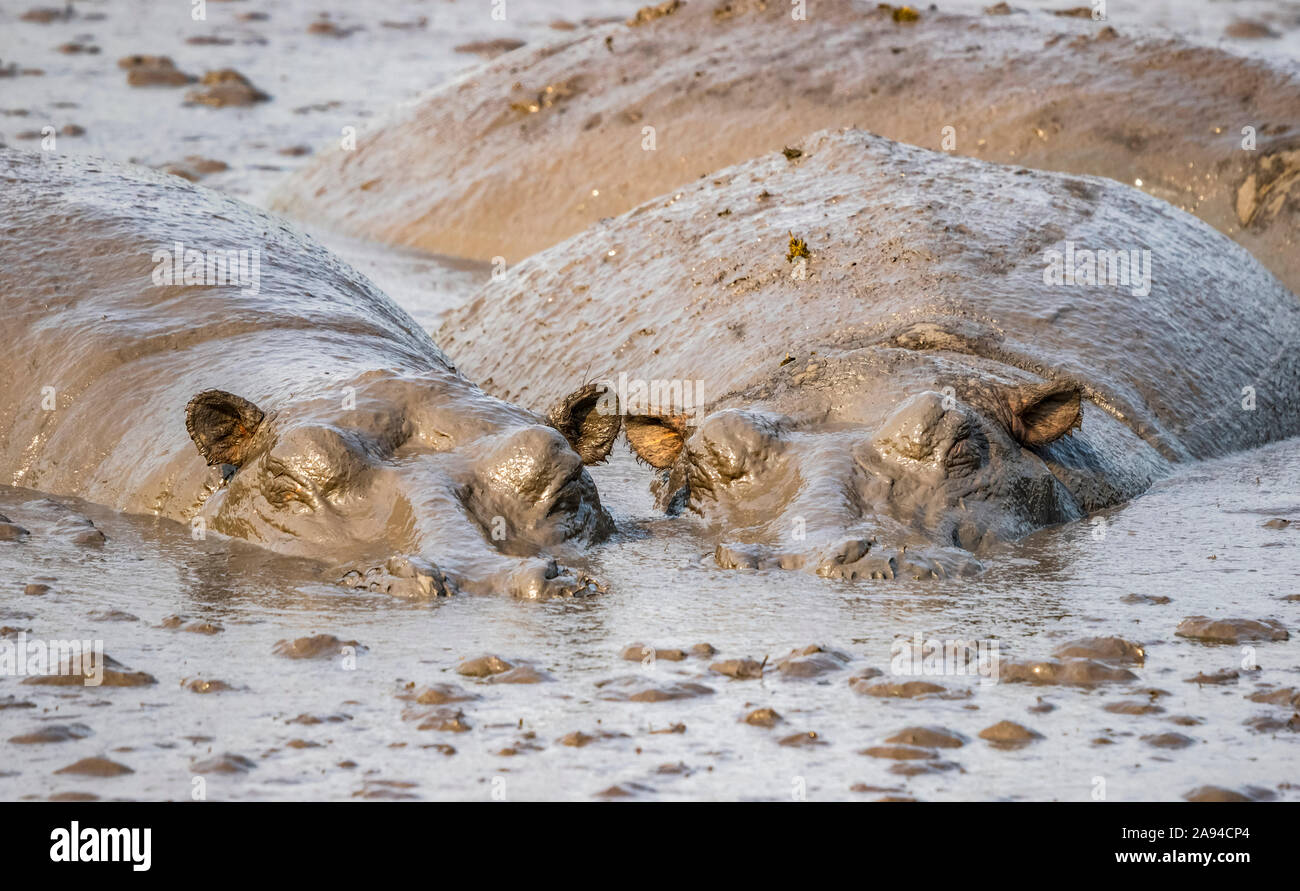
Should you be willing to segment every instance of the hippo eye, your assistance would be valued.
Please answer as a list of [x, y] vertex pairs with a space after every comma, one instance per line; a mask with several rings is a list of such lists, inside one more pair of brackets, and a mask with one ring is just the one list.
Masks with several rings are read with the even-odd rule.
[[960, 475], [977, 469], [983, 462], [984, 450], [981, 433], [967, 423], [959, 431], [944, 455], [944, 466], [949, 474]]
[[301, 506], [300, 510], [309, 510], [314, 509], [314, 496], [310, 489], [288, 473], [276, 473], [268, 480], [263, 489], [264, 495], [268, 502], [278, 507]]

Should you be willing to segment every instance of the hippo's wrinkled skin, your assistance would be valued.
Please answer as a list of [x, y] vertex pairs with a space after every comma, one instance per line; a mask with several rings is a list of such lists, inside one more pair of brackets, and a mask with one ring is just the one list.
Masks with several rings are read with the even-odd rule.
[[[604, 538], [613, 528], [575, 446], [589, 462], [603, 458], [618, 430], [609, 420], [585, 417], [597, 391], [589, 387], [558, 403], [551, 420], [486, 395], [458, 373], [424, 331], [365, 279], [295, 230], [258, 210], [168, 176], [97, 161], [46, 158], [8, 150], [0, 155], [0, 318], [7, 348], [0, 357], [5, 386], [0, 429], [0, 463], [6, 483], [84, 498], [119, 509], [191, 522], [280, 551], [330, 561], [339, 580], [407, 596], [502, 590], [527, 598], [587, 592], [595, 586], [583, 573], [559, 568], [552, 555], [578, 559], [581, 546]], [[257, 284], [156, 284], [157, 252], [170, 253], [176, 241], [193, 250], [258, 250]]]
[[[1177, 461], [1213, 456], [1300, 433], [1300, 302], [1242, 248], [1189, 214], [1114, 181], [986, 164], [847, 130], [798, 141], [796, 158], [777, 152], [725, 170], [602, 224], [525, 261], [449, 316], [438, 338], [474, 374], [491, 377], [505, 399], [590, 368], [598, 377], [701, 382], [707, 397], [695, 416], [668, 405], [624, 418], [628, 439], [641, 458], [662, 469], [658, 492], [667, 507], [687, 505], [708, 519], [722, 567], [803, 567], [831, 577], [947, 575], [969, 571], [992, 544], [1134, 497]], [[1150, 287], [1048, 283], [1049, 250], [1150, 250]], [[790, 260], [791, 233], [807, 242], [806, 266]], [[558, 330], [554, 318], [577, 319]]]
[[1115, 178], [1189, 211], [1246, 247], [1293, 291], [1300, 292], [1300, 75], [1280, 65], [1133, 29], [1116, 9], [1108, 22], [1021, 11], [1008, 15], [956, 15], [918, 3], [919, 21], [899, 23], [873, 0], [815, 0], [800, 21], [785, 0], [692, 0], [660, 18], [575, 32], [547, 45], [519, 49], [400, 108], [359, 139], [356, 151], [322, 150], [276, 192], [273, 208], [364, 237], [456, 255], [518, 261], [587, 227], [726, 167], [787, 146], [822, 128], [859, 127], [902, 142], [1001, 163]]

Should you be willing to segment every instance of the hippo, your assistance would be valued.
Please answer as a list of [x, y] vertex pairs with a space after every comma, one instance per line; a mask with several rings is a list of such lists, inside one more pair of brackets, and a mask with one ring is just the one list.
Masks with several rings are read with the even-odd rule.
[[451, 254], [512, 263], [711, 172], [787, 146], [820, 129], [856, 126], [899, 141], [997, 162], [1116, 179], [1188, 210], [1248, 249], [1295, 293], [1300, 285], [1300, 75], [1269, 62], [1126, 27], [1115, 8], [1112, 22], [1031, 12], [997, 15], [948, 14], [924, 8], [913, 18], [877, 3], [822, 0], [805, 5], [757, 0], [694, 0], [651, 7], [628, 22], [567, 34], [554, 43], [511, 52], [397, 110], [358, 139], [355, 151], [324, 149], [273, 193], [272, 208], [354, 235]]
[[462, 375], [423, 329], [370, 282], [288, 224], [252, 207], [171, 176], [112, 163], [3, 150], [0, 154], [0, 318], [7, 346], [0, 363], [5, 385], [0, 428], [0, 464], [7, 484], [78, 497], [126, 512], [165, 517], [294, 556], [321, 560], [343, 584], [409, 597], [502, 591], [522, 599], [587, 594], [601, 586], [586, 573], [556, 559], [581, 560], [584, 551], [614, 531], [584, 464], [602, 460], [617, 435], [617, 420], [593, 415], [598, 390], [588, 386], [558, 400], [545, 417], [487, 395]]
[[830, 578], [936, 578], [975, 573], [999, 546], [1042, 527], [1079, 519], [1136, 496], [1180, 462], [1208, 458], [1300, 433], [1300, 301], [1243, 248], [1185, 211], [1113, 180], [1004, 166], [902, 144], [862, 131], [823, 131], [604, 221], [517, 265], [447, 317], [438, 339], [472, 374], [493, 379], [499, 396], [528, 402], [543, 381], [572, 379], [589, 367], [624, 403], [597, 404], [597, 412], [623, 411], [628, 444], [655, 472], [655, 492], [664, 510], [699, 514], [723, 568], [805, 569]]

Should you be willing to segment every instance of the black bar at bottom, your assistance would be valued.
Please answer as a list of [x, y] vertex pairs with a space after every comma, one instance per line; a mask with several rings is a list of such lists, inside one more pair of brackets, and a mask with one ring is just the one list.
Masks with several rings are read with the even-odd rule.
[[373, 880], [397, 864], [434, 866], [440, 862], [487, 870], [483, 878], [508, 878], [514, 869], [533, 879], [577, 868], [588, 855], [623, 858], [622, 881], [628, 868], [663, 879], [700, 877], [699, 867], [713, 865], [732, 878], [787, 866], [807, 878], [839, 863], [858, 870], [890, 864], [923, 869], [926, 875], [997, 869], [999, 875], [1054, 876], [1116, 870], [1180, 876], [1192, 869], [1220, 878], [1257, 866], [1286, 869], [1294, 864], [1294, 809], [1284, 804], [1229, 805], [1077, 803], [654, 804], [202, 803], [167, 804], [95, 803], [4, 803], [3, 864], [10, 879], [32, 870], [46, 876], [108, 874], [131, 882], [135, 877], [340, 879], [351, 874]]

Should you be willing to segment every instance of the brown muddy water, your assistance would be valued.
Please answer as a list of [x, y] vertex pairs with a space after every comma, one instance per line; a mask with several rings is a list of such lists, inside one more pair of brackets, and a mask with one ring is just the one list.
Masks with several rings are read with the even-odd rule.
[[[1191, 468], [1126, 506], [1087, 522], [1051, 529], [1011, 547], [988, 573], [974, 580], [840, 584], [797, 573], [723, 571], [700, 549], [687, 520], [655, 518], [640, 470], [623, 450], [595, 475], [622, 533], [594, 562], [610, 592], [583, 600], [525, 603], [485, 596], [413, 604], [312, 582], [311, 568], [218, 540], [195, 542], [187, 527], [69, 503], [104, 532], [103, 544], [76, 544], [70, 522], [30, 490], [3, 489], [0, 511], [32, 532], [22, 541], [0, 543], [0, 576], [7, 580], [0, 620], [7, 637], [100, 639], [108, 656], [156, 681], [142, 686], [49, 686], [0, 679], [1, 799], [91, 795], [107, 798], [188, 799], [201, 776], [209, 799], [322, 799], [395, 796], [428, 799], [586, 799], [603, 796], [667, 799], [986, 799], [1125, 800], [1175, 799], [1206, 785], [1288, 800], [1300, 799], [1299, 639], [1210, 643], [1177, 635], [1185, 617], [1273, 620], [1294, 631], [1300, 605], [1300, 439]], [[1144, 650], [1131, 679], [1084, 685], [1007, 682], [1008, 662], [1042, 662], [1067, 641], [1119, 636]], [[977, 673], [895, 677], [893, 645], [921, 640], [976, 639], [998, 647], [1002, 682], [985, 685]], [[278, 655], [277, 645], [319, 635], [357, 644], [354, 658], [332, 643], [315, 659]], [[982, 739], [981, 732], [1007, 720], [1042, 736], [1017, 747]], [[914, 698], [864, 695], [863, 688], [920, 680], [943, 689]], [[84, 758], [105, 758], [133, 772], [111, 777], [56, 773]], [[497, 655], [516, 670], [479, 679], [459, 673], [463, 662]], [[760, 678], [729, 678], [710, 666], [745, 658], [764, 663]], [[912, 747], [886, 741], [917, 725], [944, 729], [956, 739], [918, 738]], [[780, 670], [784, 656], [814, 644], [845, 657], [815, 656]], [[769, 728], [744, 722], [756, 709], [773, 709], [782, 718]], [[634, 642], [655, 647], [660, 658], [622, 658]], [[62, 742], [15, 743], [43, 730]], [[701, 642], [718, 651], [705, 658], [691, 652]]]
[[[4, 641], [100, 640], [124, 685], [50, 685], [0, 674], [0, 800], [63, 797], [207, 799], [762, 799], [1174, 800], [1210, 786], [1255, 798], [1300, 800], [1300, 438], [1184, 469], [1130, 504], [1008, 546], [977, 579], [838, 583], [799, 573], [721, 571], [703, 546], [694, 520], [656, 515], [640, 468], [622, 446], [592, 474], [621, 532], [592, 559], [609, 593], [580, 600], [524, 603], [485, 596], [416, 604], [321, 583], [312, 563], [285, 560], [215, 536], [196, 542], [186, 526], [0, 486], [0, 512], [31, 534], [0, 542], [0, 623]], [[294, 1], [265, 7], [269, 20], [236, 20], [257, 3], [208, 4], [210, 35], [231, 43], [185, 43], [202, 34], [182, 3], [78, 3], [79, 18], [43, 24], [19, 21], [32, 2], [0, 2], [0, 62], [45, 72], [0, 79], [0, 138], [13, 146], [40, 147], [23, 133], [76, 124], [85, 134], [58, 138], [57, 150], [160, 165], [200, 155], [229, 165], [202, 182], [255, 202], [310, 148], [472, 65], [477, 57], [451, 48], [471, 41], [563, 39], [553, 21], [630, 15], [627, 2], [512, 3], [509, 22], [493, 22], [482, 5], [396, 0], [331, 9], [346, 38], [306, 33], [322, 6]], [[323, 235], [324, 241], [393, 296], [427, 329], [487, 276], [487, 268]], [[170, 54], [185, 72], [233, 66], [274, 98], [247, 110], [182, 107], [183, 88], [129, 89], [115, 60], [131, 53]], [[1236, 17], [1254, 17], [1281, 36], [1228, 38], [1242, 52], [1294, 52], [1298, 16], [1292, 4], [1203, 4], [1149, 4], [1146, 21], [1216, 41]], [[1001, 656], [998, 684], [973, 672], [896, 676], [894, 643], [978, 640]], [[1211, 627], [1219, 642], [1179, 635], [1180, 624], [1191, 617], [1278, 623], [1292, 635], [1278, 641], [1272, 626]], [[1099, 646], [1058, 649], [1073, 640], [1122, 637], [1121, 662], [1078, 662]], [[460, 665], [494, 655], [513, 667], [481, 678], [460, 673]], [[59, 52], [68, 42], [99, 46], [98, 54]], [[78, 517], [88, 517], [106, 538], [98, 543]], [[786, 660], [814, 644], [826, 651]]]

